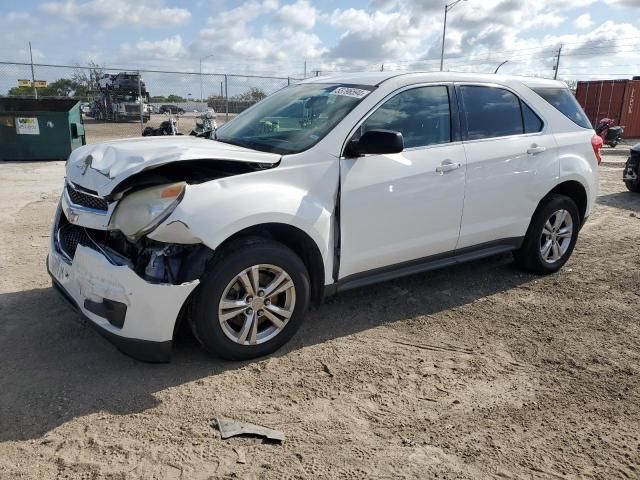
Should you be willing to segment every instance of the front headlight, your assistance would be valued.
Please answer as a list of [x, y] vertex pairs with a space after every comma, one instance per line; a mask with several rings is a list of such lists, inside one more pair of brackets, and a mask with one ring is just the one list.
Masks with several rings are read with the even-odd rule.
[[183, 197], [186, 186], [185, 182], [154, 187], [138, 191], [125, 196], [119, 203], [109, 223], [109, 230], [119, 230], [132, 241], [137, 240], [154, 229], [172, 213]]

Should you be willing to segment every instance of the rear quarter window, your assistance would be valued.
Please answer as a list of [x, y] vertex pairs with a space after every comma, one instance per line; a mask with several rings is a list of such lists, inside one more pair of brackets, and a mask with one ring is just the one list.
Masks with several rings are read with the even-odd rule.
[[568, 88], [553, 88], [533, 88], [533, 91], [554, 107], [577, 125], [586, 129], [594, 129], [574, 96]]

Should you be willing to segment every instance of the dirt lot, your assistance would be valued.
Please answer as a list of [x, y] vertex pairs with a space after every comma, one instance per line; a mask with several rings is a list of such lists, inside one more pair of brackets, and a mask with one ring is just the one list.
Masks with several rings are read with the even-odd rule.
[[[84, 120], [86, 135], [86, 142], [89, 144], [98, 143], [119, 138], [126, 138], [139, 137], [141, 133], [140, 123], [135, 121], [127, 122], [100, 122], [86, 116]], [[198, 114], [192, 113], [187, 113], [178, 117], [177, 127], [179, 132], [188, 135], [195, 126]], [[149, 121], [142, 126], [158, 127], [162, 121], [167, 120], [169, 117], [163, 114], [152, 114]], [[218, 126], [223, 125], [226, 121], [226, 115], [224, 113], [216, 115], [216, 121]], [[230, 114], [231, 119], [236, 114]]]
[[[59, 479], [365, 478], [640, 478], [640, 196], [625, 191], [619, 167], [602, 167], [602, 190], [596, 211], [583, 230], [574, 255], [561, 273], [543, 278], [520, 273], [506, 256], [345, 293], [314, 312], [290, 345], [274, 356], [255, 362], [229, 363], [205, 355], [187, 334], [178, 339], [172, 364], [144, 365], [121, 354], [68, 309], [52, 289], [44, 267], [50, 222], [62, 184], [63, 163], [0, 163], [0, 473], [0, 479]], [[212, 423], [220, 415], [281, 429], [287, 437], [283, 444], [268, 444], [252, 438], [222, 439]], [[238, 452], [246, 456], [246, 464], [237, 463]]]

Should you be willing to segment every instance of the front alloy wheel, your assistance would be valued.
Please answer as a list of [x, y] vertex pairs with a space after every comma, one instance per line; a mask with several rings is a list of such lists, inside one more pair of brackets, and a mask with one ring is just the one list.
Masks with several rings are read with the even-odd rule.
[[231, 340], [241, 345], [258, 345], [269, 341], [282, 332], [293, 313], [296, 301], [296, 289], [288, 273], [278, 266], [265, 264], [259, 264], [243, 270], [230, 281], [223, 294], [218, 309], [218, 317], [224, 334]]
[[191, 310], [191, 324], [196, 337], [208, 351], [229, 360], [243, 360], [271, 354], [291, 338], [304, 320], [310, 301], [310, 280], [305, 264], [292, 250], [280, 243], [263, 239], [246, 239], [227, 246], [209, 267], [198, 288]]

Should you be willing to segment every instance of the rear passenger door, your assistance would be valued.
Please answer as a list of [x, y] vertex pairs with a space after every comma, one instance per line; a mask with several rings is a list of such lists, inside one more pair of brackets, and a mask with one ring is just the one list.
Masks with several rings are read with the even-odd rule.
[[556, 179], [559, 173], [555, 140], [549, 127], [535, 111], [513, 91], [500, 86], [461, 84], [456, 86], [460, 97], [463, 141], [467, 159], [467, 166], [464, 207], [458, 249], [497, 242], [510, 241], [516, 242], [525, 235], [531, 216], [540, 200], [538, 192], [544, 188], [539, 184], [549, 184], [549, 177]]

